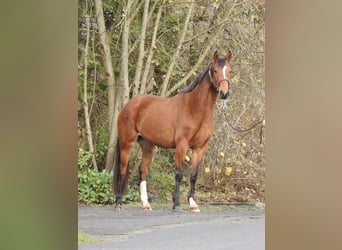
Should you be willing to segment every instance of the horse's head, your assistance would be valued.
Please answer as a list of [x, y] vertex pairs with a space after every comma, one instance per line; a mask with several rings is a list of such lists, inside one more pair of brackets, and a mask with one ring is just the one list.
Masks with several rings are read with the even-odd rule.
[[217, 51], [215, 51], [214, 56], [214, 61], [211, 66], [209, 70], [209, 74], [211, 82], [217, 90], [219, 92], [219, 96], [221, 99], [225, 99], [228, 97], [231, 84], [231, 68], [230, 63], [232, 56], [230, 51], [229, 50], [225, 57], [226, 58], [220, 57]]

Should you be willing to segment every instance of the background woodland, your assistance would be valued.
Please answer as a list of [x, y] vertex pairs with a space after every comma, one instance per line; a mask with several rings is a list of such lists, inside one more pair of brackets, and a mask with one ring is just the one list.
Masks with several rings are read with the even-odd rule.
[[[79, 0], [78, 23], [78, 125], [79, 149], [78, 162], [79, 202], [113, 203], [111, 185], [114, 151], [117, 136], [116, 121], [119, 112], [123, 105], [133, 96], [144, 93], [167, 97], [175, 95], [192, 81], [212, 60], [214, 51], [218, 50], [224, 56], [228, 50], [232, 50], [232, 92], [226, 101], [218, 101], [215, 114], [215, 132], [210, 142], [209, 147], [199, 172], [196, 197], [203, 202], [227, 202], [234, 201], [243, 202], [264, 201], [265, 187], [265, 50], [265, 2], [258, 0], [196, 1], [160, 0]], [[155, 200], [170, 201], [174, 183], [174, 150], [156, 148], [148, 182], [150, 195]], [[130, 191], [125, 200], [138, 201], [138, 167], [141, 155], [137, 145], [133, 151], [130, 163]], [[184, 169], [184, 184], [181, 189], [186, 197], [189, 171]], [[192, 158], [190, 150], [185, 160]]]

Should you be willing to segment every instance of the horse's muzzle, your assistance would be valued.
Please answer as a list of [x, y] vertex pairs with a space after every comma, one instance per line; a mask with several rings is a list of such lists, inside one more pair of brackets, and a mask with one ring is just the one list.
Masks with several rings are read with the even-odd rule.
[[220, 99], [224, 99], [223, 100], [227, 99], [227, 98], [229, 95], [229, 91], [228, 91], [225, 93], [224, 94], [221, 90], [219, 93], [219, 95]]
[[224, 80], [221, 81], [218, 89], [220, 99], [227, 99], [227, 98], [229, 95], [230, 85], [231, 85], [229, 80], [224, 79]]

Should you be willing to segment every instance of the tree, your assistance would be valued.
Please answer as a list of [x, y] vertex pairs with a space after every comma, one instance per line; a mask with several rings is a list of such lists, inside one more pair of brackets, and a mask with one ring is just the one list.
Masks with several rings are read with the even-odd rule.
[[97, 162], [96, 163], [95, 153], [91, 128], [90, 121], [88, 97], [88, 90], [87, 86], [88, 82], [88, 76], [87, 72], [88, 64], [88, 52], [89, 48], [90, 24], [90, 18], [88, 12], [88, 5], [86, 0], [85, 10], [86, 38], [86, 43], [84, 51], [84, 72], [83, 97], [83, 107], [85, 116], [86, 130], [87, 137], [88, 141], [89, 152], [91, 153], [92, 163], [95, 170], [98, 171]]

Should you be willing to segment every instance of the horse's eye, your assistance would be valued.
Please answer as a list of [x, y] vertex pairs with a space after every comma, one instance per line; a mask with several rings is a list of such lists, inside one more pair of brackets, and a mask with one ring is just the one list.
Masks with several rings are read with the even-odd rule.
[[217, 73], [217, 70], [214, 70], [214, 73]]

